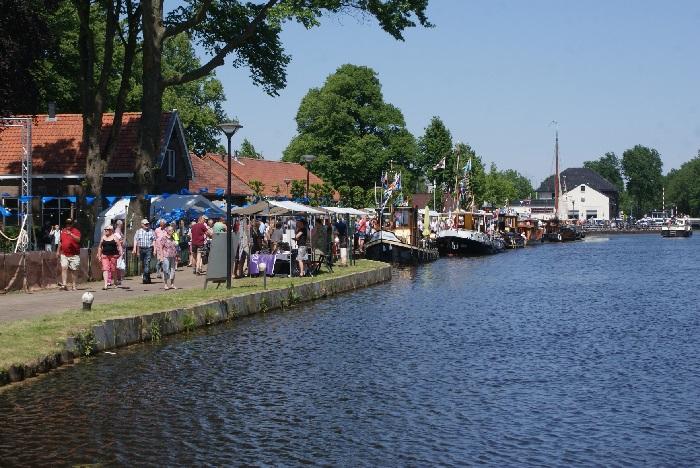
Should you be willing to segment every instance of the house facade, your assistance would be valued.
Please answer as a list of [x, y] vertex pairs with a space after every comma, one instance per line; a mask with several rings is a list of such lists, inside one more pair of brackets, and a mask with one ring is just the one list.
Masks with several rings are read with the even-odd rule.
[[[86, 151], [82, 140], [83, 132], [82, 114], [34, 115], [31, 127], [31, 154], [32, 208], [34, 225], [61, 224], [66, 217], [77, 217], [77, 199], [84, 195], [86, 164]], [[161, 120], [161, 146], [155, 165], [157, 169], [156, 193], [175, 193], [187, 187], [194, 174], [193, 168], [186, 142], [183, 127], [177, 111], [163, 113]], [[122, 117], [122, 125], [114, 155], [110, 161], [104, 178], [102, 195], [119, 197], [133, 195], [139, 191], [134, 178], [136, 159], [134, 155], [137, 148], [137, 136], [141, 113], [125, 113]], [[8, 127], [0, 129], [0, 204], [16, 213], [20, 203], [22, 176], [22, 139], [21, 128]], [[114, 114], [103, 114], [102, 131], [104, 145], [114, 119]], [[18, 224], [18, 217], [0, 217], [4, 225]]]
[[[577, 219], [581, 220], [592, 219], [609, 220], [616, 217], [619, 209], [619, 192], [614, 185], [594, 171], [586, 168], [570, 168], [560, 173], [560, 190], [559, 205], [556, 210], [560, 219]], [[544, 180], [535, 193], [535, 199], [530, 201], [531, 212], [533, 216], [541, 219], [553, 216], [555, 211], [554, 204], [554, 177], [553, 175]]]

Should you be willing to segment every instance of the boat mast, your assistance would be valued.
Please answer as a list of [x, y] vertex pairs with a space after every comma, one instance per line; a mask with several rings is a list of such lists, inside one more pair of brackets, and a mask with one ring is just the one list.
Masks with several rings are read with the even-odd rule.
[[558, 132], [558, 129], [555, 130], [555, 172], [554, 179], [555, 191], [554, 210], [555, 218], [559, 219], [558, 218], [560, 187], [559, 164], [559, 155]]
[[455, 176], [454, 197], [454, 201], [453, 206], [457, 211], [459, 208], [459, 193], [458, 186], [459, 174], [460, 160], [459, 141], [455, 147], [455, 152], [457, 155], [455, 171]]

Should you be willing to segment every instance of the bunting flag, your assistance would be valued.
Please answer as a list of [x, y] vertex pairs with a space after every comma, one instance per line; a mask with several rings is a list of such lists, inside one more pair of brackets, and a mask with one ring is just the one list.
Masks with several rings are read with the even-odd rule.
[[116, 196], [106, 196], [105, 199], [107, 200], [110, 207], [114, 204], [117, 198]]
[[149, 194], [147, 194], [144, 196], [145, 200], [150, 200], [155, 197], [157, 197], [157, 195]]
[[472, 167], [472, 159], [470, 158], [465, 166], [464, 165], [464, 170], [465, 174], [471, 171]]
[[7, 210], [4, 206], [0, 206], [0, 213], [3, 217], [7, 217], [12, 216], [12, 212], [8, 209]]
[[225, 190], [221, 188], [217, 188], [215, 192], [215, 195], [219, 197], [224, 196], [225, 192]]
[[49, 202], [55, 199], [55, 197], [51, 196], [43, 196], [45, 197], [41, 197], [41, 202], [44, 204]]
[[192, 193], [187, 189], [184, 188], [180, 190], [179, 194], [182, 195], [189, 195]]
[[33, 196], [20, 196], [19, 199], [19, 201], [23, 203], [27, 203], [27, 202], [31, 201], [32, 197]]
[[446, 157], [443, 157], [433, 168], [433, 170], [445, 169], [446, 165]]
[[87, 205], [92, 205], [96, 197], [94, 196], [87, 196], [85, 197]]
[[8, 192], [4, 192], [0, 195], [3, 197], [9, 197], [11, 196]]
[[199, 189], [199, 193], [204, 194], [204, 193], [208, 193], [208, 188], [204, 187]]
[[72, 203], [76, 203], [77, 201], [77, 197], [75, 196], [67, 196], [69, 197], [65, 197]]
[[388, 187], [388, 175], [385, 171], [382, 175], [381, 182], [383, 188], [385, 191]]

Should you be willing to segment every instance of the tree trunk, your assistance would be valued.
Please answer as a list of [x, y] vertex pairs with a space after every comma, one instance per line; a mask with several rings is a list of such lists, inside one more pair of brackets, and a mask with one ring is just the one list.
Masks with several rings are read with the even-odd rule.
[[160, 148], [163, 83], [162, 78], [162, 69], [163, 19], [162, 1], [156, 0], [143, 0], [141, 4], [142, 10], [143, 44], [143, 82], [142, 113], [139, 126], [138, 143], [134, 176], [138, 192], [138, 202], [134, 204], [132, 211], [136, 220], [147, 216], [147, 202], [144, 196], [153, 191], [158, 172], [155, 167], [156, 159]]

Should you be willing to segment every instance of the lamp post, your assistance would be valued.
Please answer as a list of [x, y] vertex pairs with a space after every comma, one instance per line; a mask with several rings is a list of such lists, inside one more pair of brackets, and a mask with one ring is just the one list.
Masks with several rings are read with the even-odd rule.
[[291, 179], [285, 177], [284, 182], [286, 185], [286, 195], [289, 199], [290, 194], [289, 193], [289, 186], [291, 182]]
[[231, 263], [232, 257], [231, 247], [232, 241], [232, 225], [231, 200], [232, 171], [231, 164], [232, 155], [231, 150], [231, 139], [236, 132], [243, 127], [235, 118], [233, 121], [221, 123], [219, 126], [222, 132], [227, 136], [228, 148], [227, 154], [228, 158], [227, 165], [227, 187], [226, 198], [227, 220], [226, 240], [227, 244], [226, 250], [227, 268], [226, 266], [227, 277], [226, 279], [227, 289], [231, 289], [231, 283], [232, 267]]
[[312, 161], [316, 158], [316, 156], [308, 154], [306, 155], [301, 156], [301, 158], [306, 164], [307, 169], [306, 186], [306, 195], [307, 201], [309, 198], [309, 183], [310, 165]]

